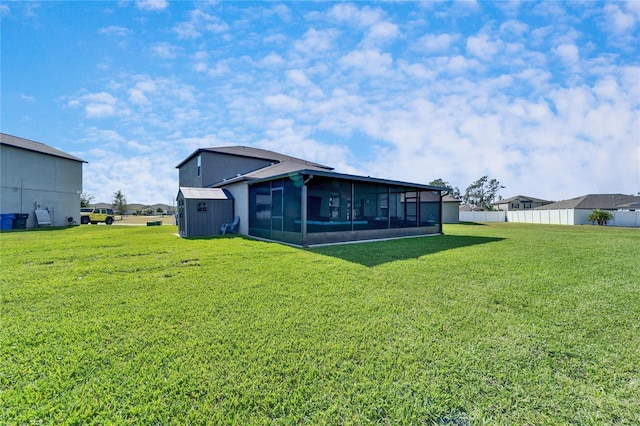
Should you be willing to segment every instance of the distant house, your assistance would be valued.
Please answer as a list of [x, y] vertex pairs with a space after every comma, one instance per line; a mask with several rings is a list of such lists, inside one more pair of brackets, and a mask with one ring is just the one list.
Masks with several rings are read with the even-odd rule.
[[590, 224], [588, 216], [594, 209], [607, 210], [614, 214], [614, 219], [608, 224], [615, 226], [636, 227], [640, 226], [640, 212], [632, 211], [623, 211], [625, 206], [632, 205], [640, 201], [640, 196], [636, 196], [620, 194], [588, 194], [581, 196], [548, 204], [536, 208], [530, 211], [518, 211], [508, 212], [508, 221], [513, 222], [520, 222], [577, 225]]
[[37, 226], [35, 210], [47, 210], [51, 225], [62, 226], [72, 221], [80, 222], [80, 198], [82, 191], [82, 168], [84, 160], [44, 144], [0, 132], [0, 212], [4, 214], [18, 213], [28, 215], [25, 225], [28, 229]]
[[[239, 216], [240, 220], [238, 230], [240, 234], [303, 246], [339, 242], [435, 234], [442, 232], [442, 192], [444, 188], [427, 185], [336, 173], [331, 167], [266, 150], [242, 146], [198, 149], [175, 167], [179, 169], [179, 190], [178, 221], [193, 232], [201, 234], [192, 228], [195, 221], [187, 210], [188, 188], [223, 188], [233, 199], [233, 217]], [[227, 216], [223, 220], [231, 221], [232, 217]], [[203, 216], [208, 212], [200, 212]]]
[[510, 211], [523, 210], [527, 210], [543, 206], [552, 203], [552, 201], [550, 201], [532, 197], [520, 195], [515, 196], [492, 203], [492, 205], [495, 210]]

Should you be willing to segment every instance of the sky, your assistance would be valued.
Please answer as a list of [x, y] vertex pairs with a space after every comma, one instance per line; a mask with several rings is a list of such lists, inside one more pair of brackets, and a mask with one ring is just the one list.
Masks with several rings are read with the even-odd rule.
[[121, 189], [129, 203], [174, 205], [178, 189], [178, 164], [199, 148], [242, 145], [268, 149], [334, 167], [337, 172], [419, 183], [441, 179], [463, 190], [485, 174], [505, 186], [497, 195], [508, 198], [517, 194], [558, 201], [591, 193], [640, 193], [640, 2], [487, 1], [433, 2], [204, 2], [136, 1], [1, 2], [1, 130], [5, 133], [41, 142], [83, 159], [83, 191], [95, 197], [94, 202], [112, 202], [114, 192]]

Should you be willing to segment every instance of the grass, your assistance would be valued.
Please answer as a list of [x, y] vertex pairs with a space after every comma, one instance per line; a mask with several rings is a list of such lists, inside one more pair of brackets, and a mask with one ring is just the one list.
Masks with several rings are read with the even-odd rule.
[[186, 240], [175, 236], [176, 227], [81, 227], [1, 234], [0, 424], [501, 424], [639, 424], [640, 418], [640, 230], [599, 227], [495, 224], [445, 226], [446, 235], [305, 250], [237, 237]]

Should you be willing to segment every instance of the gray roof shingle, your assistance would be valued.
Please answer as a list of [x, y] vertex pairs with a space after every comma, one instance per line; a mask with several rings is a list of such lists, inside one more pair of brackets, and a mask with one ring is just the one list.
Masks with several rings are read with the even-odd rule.
[[10, 135], [4, 133], [0, 133], [0, 143], [4, 145], [11, 146], [17, 148], [41, 153], [85, 163], [86, 161], [67, 153], [42, 143]]
[[585, 209], [590, 210], [594, 209], [611, 210], [615, 210], [618, 206], [634, 202], [640, 200], [640, 196], [636, 196], [620, 194], [588, 194], [582, 196], [549, 204], [535, 208], [535, 210], [575, 209]]

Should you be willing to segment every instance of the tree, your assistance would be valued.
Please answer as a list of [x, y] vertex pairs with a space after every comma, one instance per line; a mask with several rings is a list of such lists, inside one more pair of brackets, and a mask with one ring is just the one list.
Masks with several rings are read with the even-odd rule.
[[119, 190], [114, 193], [112, 205], [115, 213], [120, 215], [122, 219], [127, 210], [127, 204], [126, 197], [122, 191]]
[[81, 193], [80, 198], [81, 208], [84, 207], [89, 207], [95, 197], [88, 193], [85, 192]]
[[488, 176], [485, 175], [473, 183], [467, 188], [463, 198], [463, 203], [470, 205], [484, 208], [487, 210], [492, 210], [492, 204], [495, 200], [499, 190], [506, 187], [502, 186], [498, 180], [494, 179], [489, 180]]
[[461, 195], [460, 191], [458, 187], [455, 187], [448, 182], [440, 178], [434, 180], [429, 183], [429, 185], [442, 187], [446, 188], [449, 192], [450, 196], [457, 199], [461, 199]]
[[610, 212], [597, 209], [594, 209], [588, 217], [588, 220], [593, 223], [596, 222], [601, 226], [606, 225], [609, 221], [613, 219], [613, 214]]

